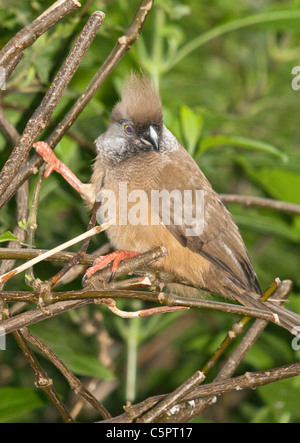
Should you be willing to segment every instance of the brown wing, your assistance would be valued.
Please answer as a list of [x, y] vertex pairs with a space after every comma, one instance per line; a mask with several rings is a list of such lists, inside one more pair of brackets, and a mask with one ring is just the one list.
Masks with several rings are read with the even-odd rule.
[[[170, 204], [166, 203], [164, 207], [160, 203], [159, 210], [159, 215], [162, 222], [165, 226], [183, 246], [188, 248], [194, 252], [198, 253], [219, 268], [221, 272], [225, 272], [232, 282], [245, 289], [260, 293], [261, 289], [255, 272], [249, 259], [247, 251], [238, 228], [226, 206], [222, 202], [219, 196], [213, 189], [198, 166], [185, 150], [181, 146], [181, 156], [175, 155], [170, 156], [170, 163], [161, 170], [161, 181], [164, 185], [164, 189], [176, 197], [176, 191], [181, 194], [184, 203], [181, 209], [175, 198], [170, 200]], [[190, 190], [193, 197], [188, 197], [188, 193], [183, 193]], [[170, 212], [170, 221], [168, 217], [166, 207]], [[182, 222], [180, 225], [180, 212]], [[196, 191], [198, 191], [198, 201]]]

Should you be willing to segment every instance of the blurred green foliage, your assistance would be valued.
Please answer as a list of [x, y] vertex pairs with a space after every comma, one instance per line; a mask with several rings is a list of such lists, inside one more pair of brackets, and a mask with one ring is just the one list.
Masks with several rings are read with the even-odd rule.
[[[156, 0], [139, 39], [121, 61], [56, 149], [57, 155], [84, 181], [88, 181], [94, 154], [92, 141], [106, 128], [111, 109], [118, 97], [124, 79], [131, 69], [142, 69], [157, 83], [163, 102], [165, 123], [193, 155], [217, 192], [263, 196], [300, 204], [300, 159], [299, 92], [292, 89], [292, 68], [300, 64], [300, 0], [244, 0], [237, 2], [226, 0]], [[114, 391], [103, 403], [114, 414], [120, 413], [128, 395], [136, 402], [154, 394], [171, 391], [204, 364], [217, 347], [235, 318], [224, 313], [198, 312], [166, 314], [147, 319], [123, 320], [98, 307], [90, 306], [31, 327], [32, 331], [45, 341], [78, 376], [101, 378]], [[20, 132], [43, 96], [71, 45], [90, 13], [100, 9], [106, 13], [104, 24], [65, 93], [51, 120], [52, 128], [81, 93], [131, 21], [138, 5], [138, 0], [83, 0], [84, 12], [77, 11], [42, 36], [30, 47], [2, 93], [1, 102], [8, 117]], [[299, 312], [300, 275], [299, 271], [300, 247], [300, 217], [257, 208], [246, 209], [232, 204], [231, 210], [241, 230], [255, 268], [264, 289], [277, 277], [294, 280], [294, 291], [288, 307]], [[204, 420], [219, 422], [300, 422], [300, 382], [298, 377], [258, 389], [254, 392], [237, 392], [224, 396], [206, 412]], [[0, 351], [0, 421], [57, 421], [57, 417], [45, 397], [33, 388], [33, 376], [12, 339], [8, 336], [6, 351]], [[83, 232], [87, 226], [89, 215], [77, 194], [57, 175], [53, 174], [43, 185], [40, 201], [35, 246], [43, 248], [51, 248]], [[300, 357], [299, 351], [292, 351], [290, 334], [270, 324], [246, 357], [238, 371], [267, 369], [292, 362]], [[52, 1], [2, 0], [0, 4], [0, 43], [1, 47], [19, 30], [40, 14]], [[74, 401], [63, 378], [42, 356], [41, 361], [53, 379], [56, 388], [69, 407]], [[13, 199], [0, 213], [0, 234], [13, 230], [16, 223]], [[46, 280], [62, 266], [48, 263], [36, 266], [36, 275]], [[106, 352], [100, 338], [104, 333], [110, 336], [111, 365], [98, 360]], [[0, 133], [0, 162], [2, 166], [12, 148]], [[23, 276], [19, 276], [7, 284], [7, 289], [26, 289]], [[88, 421], [98, 418], [89, 410], [84, 408], [78, 420]], [[120, 307], [130, 310], [140, 309], [141, 303], [121, 302]], [[105, 241], [104, 235], [91, 242], [91, 251]], [[65, 289], [80, 287], [79, 279]], [[30, 181], [31, 195], [35, 184], [34, 177]], [[46, 128], [41, 140], [50, 132]]]

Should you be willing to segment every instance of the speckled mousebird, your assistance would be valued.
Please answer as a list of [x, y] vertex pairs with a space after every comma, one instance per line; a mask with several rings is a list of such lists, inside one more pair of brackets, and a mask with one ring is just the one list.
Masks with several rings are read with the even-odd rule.
[[[144, 75], [131, 74], [125, 83], [121, 100], [113, 108], [108, 129], [96, 139], [97, 154], [90, 185], [83, 185], [79, 191], [86, 200], [93, 202], [112, 190], [117, 199], [112, 203], [117, 214], [115, 223], [106, 231], [111, 245], [119, 251], [128, 251], [110, 254], [105, 261], [100, 262], [100, 267], [114, 259], [115, 270], [120, 260], [131, 256], [135, 253], [142, 253], [158, 246], [165, 246], [167, 253], [165, 257], [157, 261], [154, 266], [170, 272], [180, 281], [239, 302], [246, 306], [271, 309], [278, 317], [282, 325], [291, 331], [294, 326], [300, 325], [300, 316], [280, 307], [274, 302], [262, 303], [259, 299], [261, 288], [239, 230], [230, 213], [210, 184], [195, 161], [163, 123], [162, 106], [158, 93], [151, 81]], [[175, 222], [175, 205], [169, 204], [170, 215], [168, 223], [164, 223], [162, 212], [162, 204], [157, 205], [155, 213], [151, 212], [151, 191], [176, 191], [184, 197], [184, 191], [191, 191], [194, 196], [197, 189], [203, 192], [203, 229], [197, 236], [190, 221], [183, 218], [181, 224]], [[120, 223], [119, 210], [121, 203], [119, 197], [120, 183], [126, 184], [126, 194], [143, 191], [143, 195], [149, 197], [139, 202], [140, 216], [143, 211], [147, 224], [133, 224], [127, 221]], [[195, 198], [190, 203], [194, 215], [197, 210]], [[128, 213], [136, 202], [130, 200], [127, 204]], [[50, 160], [44, 155], [44, 159], [51, 164]], [[36, 150], [43, 156], [42, 149]], [[50, 170], [57, 169], [54, 164]], [[152, 221], [149, 214], [153, 215]]]

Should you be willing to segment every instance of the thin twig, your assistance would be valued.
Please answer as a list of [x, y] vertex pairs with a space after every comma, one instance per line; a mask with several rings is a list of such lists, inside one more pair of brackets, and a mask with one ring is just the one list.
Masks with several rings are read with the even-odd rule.
[[[232, 376], [241, 363], [244, 358], [268, 323], [267, 321], [259, 319], [254, 322], [254, 323], [233, 352], [231, 354], [220, 370], [214, 381], [215, 382], [228, 379]], [[178, 411], [172, 419], [172, 422], [186, 422], [199, 415], [210, 405], [213, 400], [213, 397], [208, 397], [206, 398], [197, 400], [193, 403], [193, 407], [189, 407]], [[286, 280], [281, 282], [272, 297], [272, 299], [279, 300], [285, 299], [291, 291], [292, 285], [292, 281]]]
[[[195, 399], [213, 398], [223, 393], [228, 392], [246, 389], [252, 389], [282, 380], [300, 375], [300, 363], [296, 363], [284, 366], [264, 371], [251, 372], [247, 372], [243, 375], [231, 379], [218, 382], [206, 384], [198, 387], [181, 398], [181, 402], [194, 402]], [[131, 423], [135, 421], [148, 410], [153, 407], [164, 399], [167, 395], [158, 395], [156, 396], [150, 397], [136, 405], [131, 405], [125, 408], [125, 413], [107, 420], [100, 422], [103, 423], [119, 423], [123, 422]], [[172, 420], [171, 416], [168, 423], [179, 422]]]
[[60, 302], [53, 305], [47, 306], [47, 311], [43, 310], [43, 312], [40, 308], [32, 309], [16, 315], [14, 317], [5, 319], [1, 323], [0, 336], [8, 334], [16, 330], [32, 324], [34, 324], [44, 320], [61, 314], [68, 311], [94, 302], [92, 299], [87, 299], [85, 300], [78, 300], [66, 302]]
[[20, 137], [20, 135], [15, 127], [9, 120], [4, 112], [2, 107], [0, 105], [0, 129], [3, 134], [6, 138], [12, 145], [16, 145], [17, 144]]
[[110, 226], [109, 221], [99, 226], [94, 227], [94, 228], [68, 241], [42, 254], [10, 271], [7, 273], [0, 276], [0, 284], [5, 282], [14, 276], [36, 264], [56, 253], [61, 251], [87, 238], [97, 234], [105, 230]]
[[[34, 243], [34, 238], [37, 227], [37, 215], [39, 199], [42, 186], [43, 178], [45, 167], [41, 167], [39, 171], [38, 177], [36, 182], [32, 198], [29, 214], [27, 221], [27, 244], [31, 249]], [[25, 276], [25, 280], [30, 287], [36, 288], [34, 275], [33, 266], [31, 266]]]
[[6, 64], [5, 71], [5, 81], [7, 82], [13, 72], [16, 68], [19, 63], [22, 59], [24, 55], [24, 52], [22, 51], [19, 53], [9, 60], [10, 61]]
[[186, 310], [190, 308], [183, 306], [162, 306], [134, 311], [127, 311], [121, 310], [117, 308], [115, 300], [111, 298], [108, 299], [104, 298], [102, 300], [109, 310], [115, 314], [123, 318], [129, 318], [131, 319], [141, 317], [145, 317], [163, 313], [167, 313], [176, 311], [181, 310]]
[[0, 198], [8, 186], [6, 184], [10, 182], [26, 159], [28, 155], [33, 143], [39, 134], [43, 131], [56, 107], [61, 97], [77, 69], [83, 57], [97, 33], [104, 19], [104, 14], [98, 10], [91, 16], [80, 34], [73, 47], [59, 71], [42, 101], [29, 120], [18, 143], [13, 150], [0, 173]]
[[[10, 259], [19, 260], [29, 260], [41, 255], [49, 251], [45, 249], [37, 249], [25, 248], [17, 250], [12, 248], [0, 248], [0, 260], [6, 260]], [[77, 255], [77, 252], [63, 251], [54, 254], [54, 255], [45, 259], [46, 261], [61, 262], [63, 263], [68, 261]], [[79, 263], [86, 265], [91, 265], [97, 256], [102, 255], [101, 249], [99, 253], [87, 254], [83, 257], [79, 259]], [[109, 248], [105, 245], [105, 252]]]
[[[73, 257], [72, 258], [66, 266], [55, 275], [51, 278], [50, 282], [49, 282], [51, 286], [52, 287], [57, 284], [58, 281], [74, 266], [79, 263], [80, 259], [84, 257], [88, 248], [90, 241], [91, 237], [89, 237], [84, 240], [82, 247], [81, 247], [79, 252]], [[88, 225], [87, 230], [93, 229], [96, 223], [97, 212], [99, 208], [101, 203], [99, 202], [95, 202], [93, 209], [92, 215]]]
[[[236, 348], [222, 367], [219, 373], [216, 378], [218, 381], [222, 379], [228, 378], [233, 375], [235, 371], [238, 367], [259, 336], [263, 329], [268, 325], [267, 321], [261, 319], [257, 319], [243, 338]], [[279, 285], [275, 292], [272, 296], [272, 300], [285, 300], [291, 292], [292, 288], [292, 282], [289, 280], [283, 280]]]
[[[64, 303], [68, 309], [69, 303], [79, 303], [85, 301], [90, 303], [101, 302], [102, 299], [113, 298], [139, 299], [151, 302], [161, 303], [161, 293], [148, 291], [116, 289], [116, 287], [112, 290], [108, 289], [96, 290], [84, 290], [61, 292], [45, 292], [37, 293], [29, 291], [0, 291], [0, 299], [7, 301], [24, 301], [39, 304], [42, 297], [47, 306], [48, 315], [42, 317], [42, 319], [58, 314], [60, 308], [63, 313]], [[264, 311], [261, 309], [251, 308], [233, 304], [199, 299], [189, 299], [172, 294], [168, 294], [172, 297], [172, 302], [171, 306], [191, 307], [201, 309], [207, 309], [211, 310], [244, 315], [262, 319], [276, 323], [273, 315], [271, 311]], [[35, 310], [30, 310], [31, 314], [29, 317], [27, 311], [16, 316], [9, 321], [5, 320], [0, 325], [6, 333], [24, 326], [40, 321], [40, 309]]]
[[221, 194], [222, 201], [226, 203], [230, 203], [242, 205], [247, 207], [254, 206], [259, 207], [266, 208], [287, 213], [292, 214], [300, 214], [300, 205], [282, 201], [272, 199], [253, 196], [238, 195], [228, 194]]
[[[18, 222], [22, 221], [27, 219], [28, 205], [28, 197], [29, 193], [28, 188], [28, 182], [24, 182], [18, 190], [16, 196], [16, 217]], [[0, 128], [4, 135], [11, 144], [14, 145], [18, 142], [20, 136], [18, 132], [9, 120], [3, 111], [3, 110], [0, 106]], [[8, 248], [11, 248], [15, 254], [20, 247], [22, 242], [24, 242], [26, 234], [26, 231], [18, 225], [13, 229], [13, 234], [18, 238], [19, 242], [12, 241], [8, 243]], [[15, 257], [13, 256], [11, 260], [3, 261], [0, 267], [0, 275], [7, 272], [12, 269], [15, 263]], [[1, 290], [5, 284], [0, 284], [0, 288]]]
[[[138, 38], [140, 34], [142, 27], [153, 4], [153, 0], [142, 0], [135, 16], [131, 24], [122, 37], [119, 38], [115, 46], [99, 70], [95, 75], [85, 90], [55, 129], [46, 141], [50, 147], [54, 148], [74, 122], [98, 90], [102, 84], [120, 60]], [[39, 155], [35, 153], [27, 164], [20, 168], [18, 174], [14, 177], [2, 196], [0, 206], [6, 204], [16, 191], [21, 184], [37, 172], [37, 168], [42, 165], [43, 159]]]
[[196, 398], [202, 398], [208, 396], [213, 396], [234, 390], [251, 389], [288, 378], [298, 376], [300, 373], [300, 363], [296, 363], [265, 371], [247, 372], [243, 375], [230, 379], [226, 379], [226, 380], [201, 386], [195, 389], [195, 393], [186, 395], [185, 401], [190, 401]]
[[77, 9], [81, 6], [79, 2], [75, 0], [58, 0], [31, 23], [19, 31], [3, 48], [0, 52], [0, 66], [6, 67], [12, 59], [14, 59], [26, 48], [31, 45], [44, 33], [65, 17]]
[[75, 393], [79, 394], [84, 398], [100, 413], [103, 418], [109, 418], [112, 416], [110, 414], [104, 406], [98, 402], [98, 400], [86, 389], [82, 383], [67, 367], [51, 349], [37, 337], [31, 332], [27, 328], [22, 328], [22, 332], [26, 340], [32, 344], [38, 349], [51, 361], [67, 380], [71, 388]]
[[[72, 418], [52, 386], [53, 383], [46, 372], [42, 367], [37, 359], [35, 355], [28, 345], [21, 330], [16, 330], [13, 332], [13, 336], [22, 352], [25, 358], [31, 367], [34, 373], [35, 377], [35, 383], [36, 387], [44, 391], [62, 418], [66, 422], [73, 422]], [[0, 308], [1, 318], [9, 319], [10, 314], [8, 307], [4, 301], [0, 299]]]
[[195, 386], [200, 384], [205, 379], [205, 375], [200, 371], [198, 371], [190, 377], [180, 386], [176, 390], [170, 394], [166, 395], [162, 401], [157, 404], [145, 414], [137, 420], [137, 422], [148, 423], [154, 422], [160, 416], [167, 413], [171, 408], [173, 406], [181, 402], [182, 398], [187, 396], [192, 389], [195, 389]]
[[73, 420], [66, 408], [55, 391], [53, 387], [53, 383], [46, 372], [42, 367], [38, 361], [34, 354], [26, 342], [21, 331], [14, 331], [14, 337], [23, 353], [27, 361], [31, 367], [34, 373], [36, 381], [35, 382], [36, 387], [44, 391], [62, 418], [66, 423], [72, 423]]
[[[241, 334], [245, 329], [247, 325], [251, 319], [251, 317], [247, 316], [241, 319], [234, 324], [228, 332], [226, 337], [221, 344], [202, 369], [202, 372], [205, 374], [214, 366], [220, 357], [237, 336]], [[261, 300], [265, 301], [274, 294], [278, 287], [280, 283], [276, 279], [271, 286], [267, 289], [261, 297]]]

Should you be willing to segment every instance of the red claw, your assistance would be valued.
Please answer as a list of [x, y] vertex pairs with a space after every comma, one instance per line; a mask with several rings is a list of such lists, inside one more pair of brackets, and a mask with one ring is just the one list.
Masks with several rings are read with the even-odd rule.
[[61, 174], [65, 179], [77, 192], [81, 193], [83, 184], [72, 172], [68, 167], [57, 158], [53, 151], [50, 147], [46, 142], [38, 141], [33, 146], [37, 153], [42, 156], [44, 160], [49, 166], [45, 172], [43, 177], [48, 178], [54, 170]]
[[83, 278], [83, 280], [90, 277], [97, 271], [104, 268], [107, 264], [113, 261], [112, 270], [111, 276], [109, 281], [111, 281], [115, 274], [121, 261], [128, 259], [140, 254], [133, 251], [118, 250], [104, 256], [101, 256], [95, 260], [93, 266], [87, 269]]

